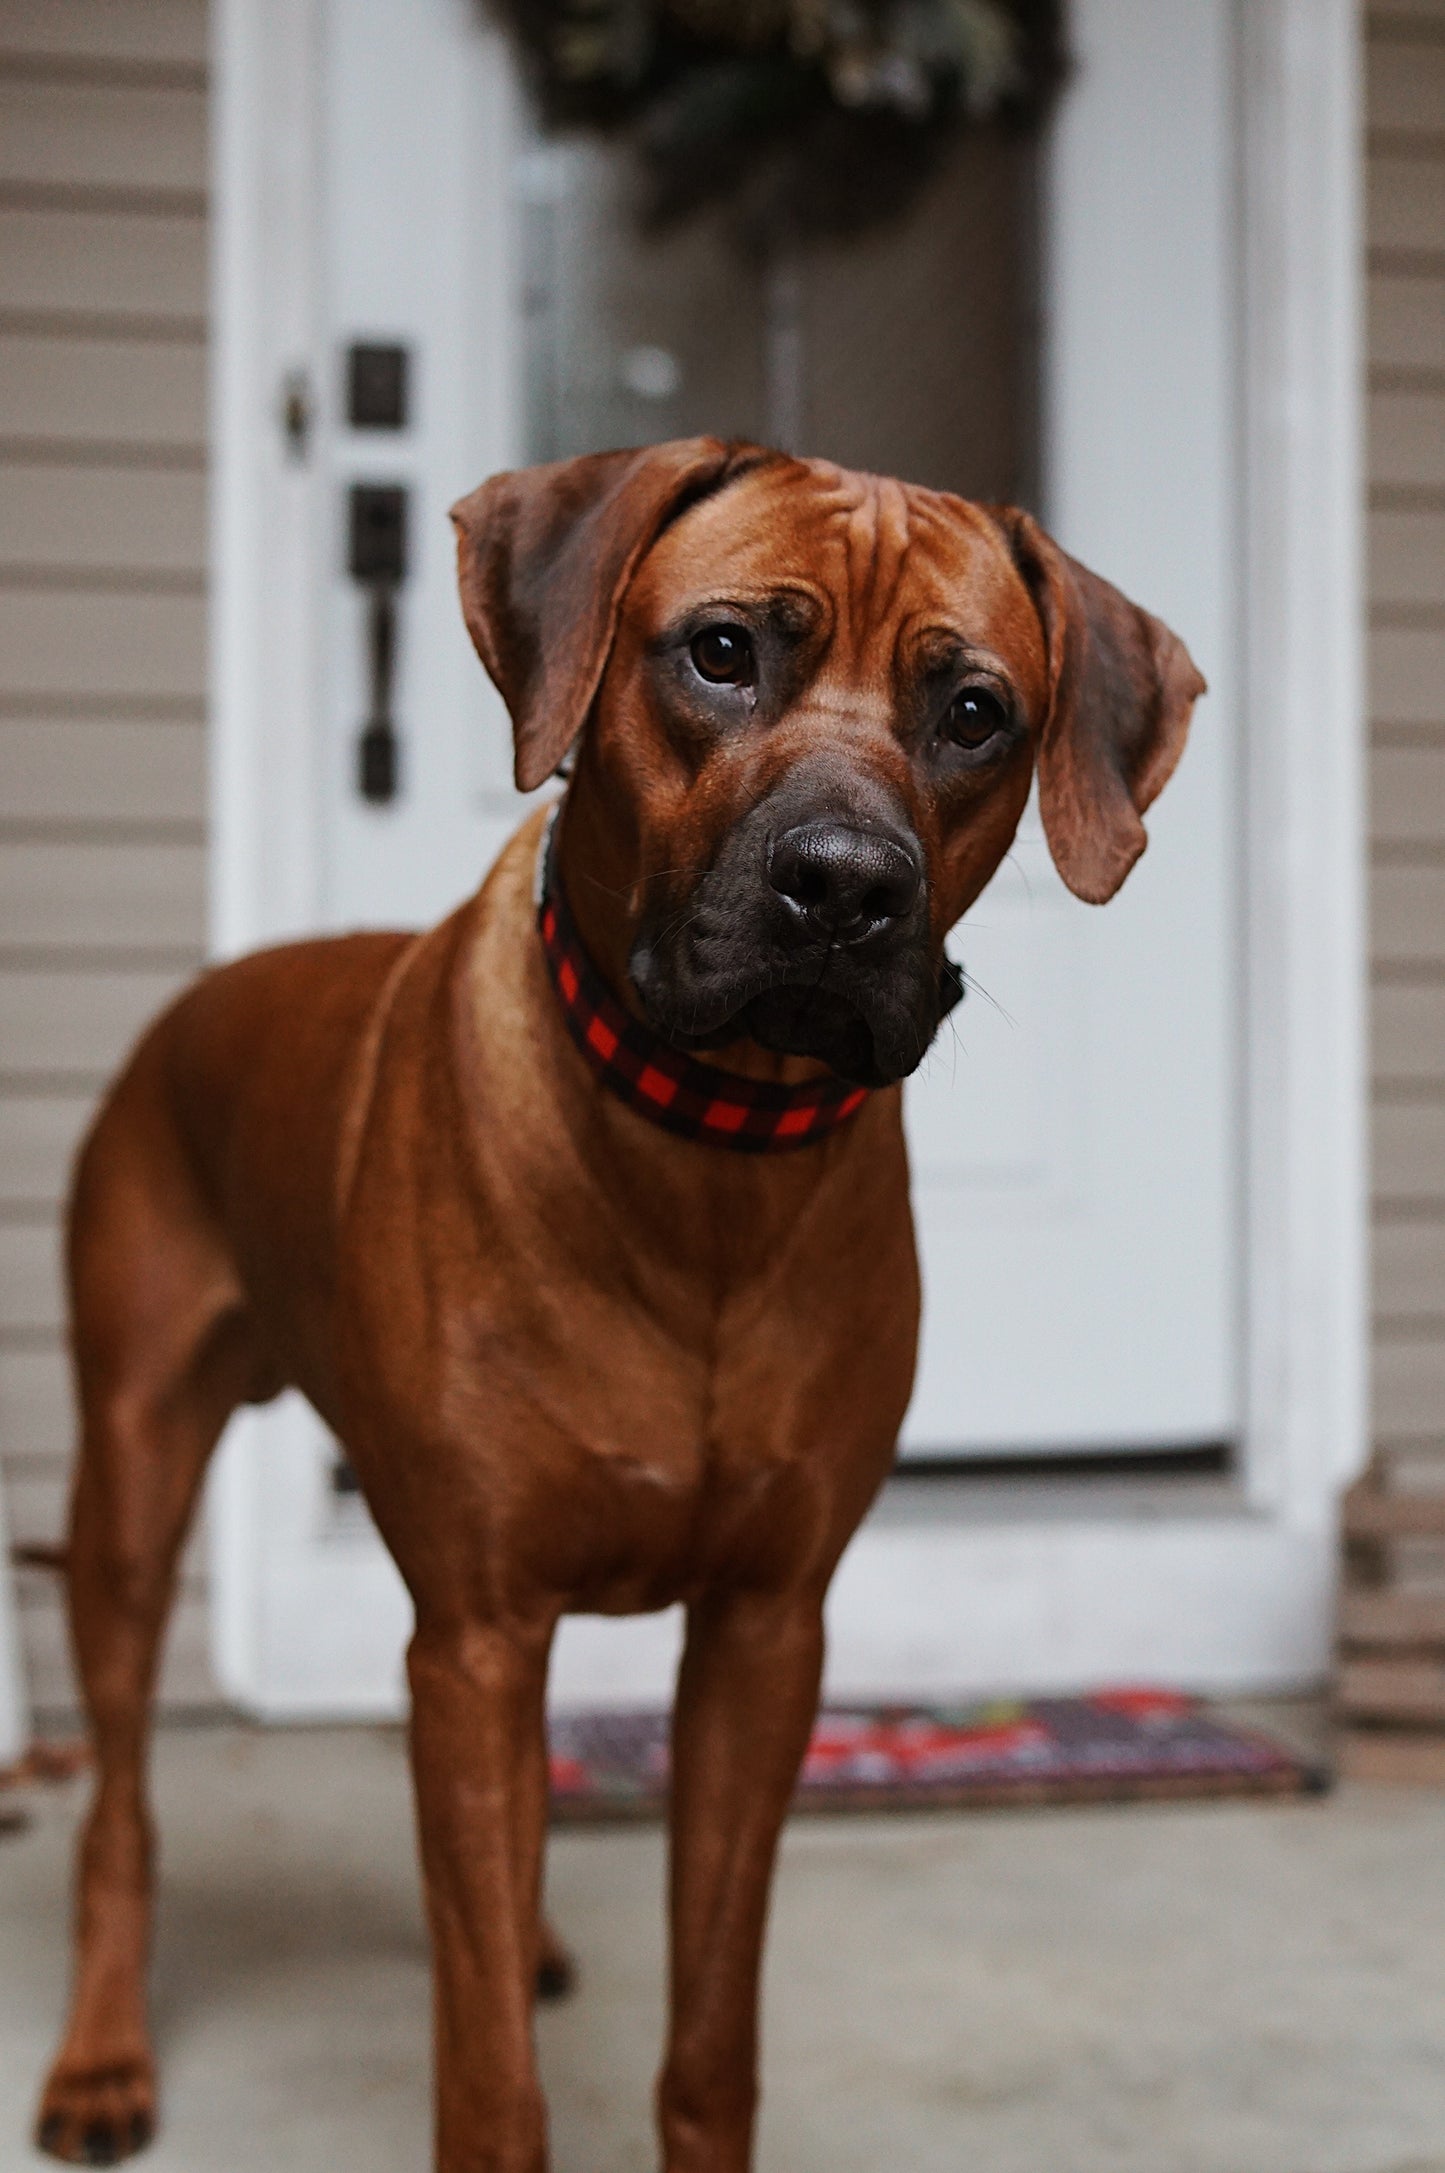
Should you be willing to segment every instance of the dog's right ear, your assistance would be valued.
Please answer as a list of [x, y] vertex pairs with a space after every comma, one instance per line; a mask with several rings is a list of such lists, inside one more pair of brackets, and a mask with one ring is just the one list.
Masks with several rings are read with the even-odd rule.
[[744, 450], [708, 436], [638, 450], [592, 455], [495, 476], [450, 509], [457, 533], [459, 586], [470, 637], [513, 718], [516, 784], [526, 792], [554, 773], [583, 726], [605, 669], [627, 584], [649, 548], [675, 514], [743, 463]]

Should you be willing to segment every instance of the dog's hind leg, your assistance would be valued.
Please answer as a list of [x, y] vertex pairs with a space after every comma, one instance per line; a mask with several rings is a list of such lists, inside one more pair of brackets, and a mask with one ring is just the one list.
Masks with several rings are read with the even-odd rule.
[[80, 1414], [80, 1451], [72, 1501], [68, 1569], [72, 1640], [97, 1761], [95, 1796], [79, 1846], [76, 1968], [67, 2031], [43, 2094], [36, 2128], [40, 2148], [74, 2164], [111, 2164], [145, 2145], [155, 2129], [155, 2080], [145, 2005], [153, 1859], [145, 1773], [152, 1695], [180, 1554], [208, 1457], [230, 1412], [257, 1384], [256, 1344], [217, 1236], [192, 1189], [159, 1107], [125, 1083], [103, 1114], [79, 1165], [72, 1208], [70, 1265], [74, 1359]]

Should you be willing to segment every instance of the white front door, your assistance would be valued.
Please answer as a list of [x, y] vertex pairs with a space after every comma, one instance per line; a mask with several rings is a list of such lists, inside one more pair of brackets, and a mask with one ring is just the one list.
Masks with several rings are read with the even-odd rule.
[[[1063, 890], [1031, 812], [1009, 862], [952, 940], [975, 988], [907, 1093], [926, 1299], [923, 1359], [902, 1453], [915, 1460], [1232, 1444], [1240, 1431], [1238, 873], [1232, 595], [1238, 524], [1235, 431], [1234, 105], [1231, 0], [1079, 0], [1071, 26], [1076, 65], [1049, 151], [1045, 196], [1044, 517], [1063, 543], [1183, 632], [1212, 685], [1183, 768], [1150, 819], [1151, 851], [1107, 912], [1082, 907]], [[455, 601], [447, 504], [489, 472], [548, 450], [548, 375], [535, 318], [587, 306], [588, 251], [566, 247], [603, 172], [587, 149], [541, 150], [530, 135], [506, 47], [472, 0], [311, 0], [315, 411], [304, 455], [311, 493], [316, 628], [315, 920], [328, 928], [428, 921], [473, 887], [518, 817], [504, 711], [471, 652]], [[269, 1709], [356, 1708], [395, 1696], [405, 1605], [363, 1518], [331, 1493], [332, 1448], [296, 1404], [247, 1424], [246, 1448], [229, 1451], [218, 1502], [237, 1539], [221, 1548], [223, 1641], [254, 1702]], [[406, 491], [407, 565], [396, 596], [397, 795], [377, 805], [358, 790], [358, 734], [370, 707], [367, 597], [347, 566], [350, 494], [355, 484]], [[641, 417], [633, 435], [665, 435], [676, 375], [662, 346], [591, 353], [595, 413]], [[345, 359], [356, 344], [405, 350], [407, 398], [397, 427], [353, 426]]]

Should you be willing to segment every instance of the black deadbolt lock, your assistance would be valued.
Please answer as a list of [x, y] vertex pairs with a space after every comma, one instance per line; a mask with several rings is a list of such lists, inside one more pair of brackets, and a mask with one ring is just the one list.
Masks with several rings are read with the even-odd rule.
[[404, 430], [408, 420], [408, 350], [400, 344], [354, 343], [347, 350], [347, 420], [352, 429]]

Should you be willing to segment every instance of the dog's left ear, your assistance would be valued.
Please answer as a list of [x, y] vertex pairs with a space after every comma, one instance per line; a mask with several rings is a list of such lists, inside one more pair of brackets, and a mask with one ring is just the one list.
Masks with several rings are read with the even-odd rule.
[[1141, 816], [1168, 781], [1183, 751], [1194, 702], [1207, 686], [1182, 643], [1169, 628], [1063, 552], [1028, 514], [1011, 508], [991, 508], [1034, 599], [1047, 643], [1050, 695], [1038, 756], [1040, 810], [1052, 857], [1068, 888], [1089, 903], [1103, 903], [1113, 896], [1148, 843]]
[[457, 533], [459, 585], [468, 632], [513, 718], [516, 785], [530, 791], [551, 776], [582, 728], [603, 674], [627, 585], [645, 553], [677, 512], [719, 482], [740, 460], [741, 450], [707, 436], [632, 451], [607, 453], [497, 475], [450, 509]]

